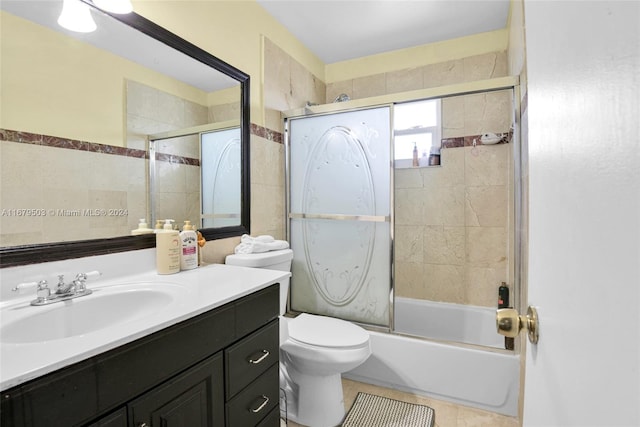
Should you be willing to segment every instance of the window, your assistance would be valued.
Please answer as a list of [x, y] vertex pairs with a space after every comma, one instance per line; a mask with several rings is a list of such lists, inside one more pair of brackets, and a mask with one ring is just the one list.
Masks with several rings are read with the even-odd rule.
[[429, 155], [435, 155], [439, 157], [441, 145], [441, 99], [432, 100], [408, 102], [394, 105], [394, 167], [399, 168], [410, 168], [414, 166], [413, 161], [414, 146], [417, 150], [420, 167], [429, 165]]

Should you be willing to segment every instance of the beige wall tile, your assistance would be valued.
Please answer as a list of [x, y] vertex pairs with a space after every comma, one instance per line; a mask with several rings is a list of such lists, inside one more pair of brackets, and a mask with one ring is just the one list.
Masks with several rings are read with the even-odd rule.
[[464, 185], [465, 179], [465, 156], [463, 148], [448, 148], [441, 150], [441, 167], [435, 167], [419, 168], [422, 174], [424, 186], [426, 190]]
[[500, 144], [496, 145], [471, 147], [465, 147], [465, 181], [467, 185], [475, 186], [482, 185], [507, 185], [509, 182], [507, 174], [509, 170], [509, 161], [511, 144]]
[[424, 206], [423, 191], [420, 187], [419, 189], [397, 189], [395, 192], [395, 218], [396, 226], [401, 225], [410, 225], [419, 226], [425, 224], [424, 217]]
[[382, 95], [386, 94], [386, 87], [385, 74], [378, 74], [359, 78], [353, 80], [353, 93], [348, 95], [353, 99], [358, 99]]
[[424, 298], [425, 292], [424, 275], [426, 266], [421, 262], [405, 262], [396, 260], [394, 265], [395, 269], [394, 283], [396, 296], [400, 296], [410, 298]]
[[343, 93], [349, 95], [353, 99], [355, 99], [354, 94], [354, 89], [353, 80], [346, 80], [327, 84], [326, 92], [327, 92], [325, 103], [333, 103], [336, 98]]
[[251, 140], [251, 182], [253, 183], [284, 187], [285, 172], [284, 161], [284, 145], [270, 140], [252, 135]]
[[251, 233], [255, 235], [265, 234], [272, 235], [276, 238], [283, 239], [285, 234], [284, 211], [284, 187], [278, 186], [272, 186], [255, 183], [252, 185], [251, 202]]
[[422, 171], [425, 169], [419, 168], [406, 168], [404, 169], [394, 169], [394, 187], [397, 189], [422, 188], [424, 184], [423, 183], [423, 178]]
[[265, 38], [264, 49], [264, 75], [265, 81], [263, 86], [265, 107], [272, 110], [285, 111], [290, 109], [289, 97], [291, 90], [291, 81], [290, 62], [293, 60], [283, 50], [269, 40]]
[[424, 264], [424, 298], [434, 301], [439, 301], [465, 304], [464, 274], [465, 270], [464, 266], [432, 264]]
[[481, 80], [505, 76], [507, 72], [507, 67], [506, 52], [494, 52], [485, 54], [468, 57], [463, 59], [464, 65], [464, 81], [472, 81]]
[[498, 288], [502, 281], [507, 282], [506, 269], [504, 268], [481, 267], [467, 266], [465, 273], [465, 300], [467, 304], [488, 307], [496, 307], [497, 301]]
[[440, 226], [428, 226], [424, 227], [424, 257], [423, 261], [427, 264], [446, 264], [463, 266], [465, 263], [465, 227], [446, 227]]
[[410, 69], [407, 69], [386, 73], [385, 77], [386, 87], [385, 93], [389, 94], [421, 89], [424, 87], [423, 82], [423, 70], [420, 68], [414, 68]]
[[508, 188], [503, 184], [498, 186], [467, 186], [465, 198], [465, 222], [467, 226], [506, 227], [508, 223], [508, 206], [507, 202], [508, 194]]
[[426, 188], [424, 192], [424, 199], [423, 224], [430, 225], [464, 226], [464, 193], [465, 189], [463, 185], [455, 185], [457, 186], [446, 187]]
[[480, 267], [502, 267], [506, 266], [507, 233], [503, 227], [466, 227], [466, 260], [469, 265]]
[[234, 249], [240, 242], [240, 236], [231, 238], [207, 241], [204, 247], [200, 248], [201, 256], [202, 261], [207, 264], [214, 264], [212, 263], [224, 264], [226, 256], [234, 253]]
[[466, 135], [465, 124], [466, 121], [464, 97], [458, 96], [454, 97], [444, 98], [442, 101], [442, 137], [447, 138], [464, 136]]
[[395, 250], [395, 260], [408, 263], [421, 263], [424, 257], [423, 253], [424, 227], [418, 226], [395, 226], [395, 237], [396, 241]]
[[423, 76], [424, 88], [428, 88], [441, 86], [463, 82], [464, 76], [464, 63], [462, 59], [458, 60], [453, 60], [440, 63], [431, 64], [427, 65], [422, 68]]

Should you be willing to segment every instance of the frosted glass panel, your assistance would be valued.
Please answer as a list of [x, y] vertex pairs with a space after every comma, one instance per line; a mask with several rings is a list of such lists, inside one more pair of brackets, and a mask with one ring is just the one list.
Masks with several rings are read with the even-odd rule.
[[241, 159], [240, 128], [234, 128], [214, 132], [204, 133], [201, 136], [202, 205], [202, 228], [232, 226], [240, 224], [241, 199]]
[[366, 323], [387, 326], [389, 322], [390, 261], [390, 123], [388, 106], [373, 109], [291, 120], [289, 124], [290, 194], [290, 242], [294, 253], [293, 274], [291, 281], [291, 306], [292, 310], [323, 314]]

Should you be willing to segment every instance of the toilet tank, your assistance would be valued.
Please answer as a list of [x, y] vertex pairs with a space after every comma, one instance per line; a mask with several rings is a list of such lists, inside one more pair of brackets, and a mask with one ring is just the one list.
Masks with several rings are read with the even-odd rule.
[[[293, 253], [291, 249], [282, 249], [284, 250], [270, 251], [261, 253], [243, 254], [236, 254], [228, 255], [225, 259], [225, 264], [239, 266], [284, 271], [291, 271], [291, 266], [293, 257]], [[285, 314], [287, 305], [289, 286], [289, 279], [287, 278], [280, 283], [280, 315]]]
[[282, 250], [270, 251], [261, 253], [243, 254], [236, 254], [228, 255], [225, 260], [226, 264], [246, 267], [267, 269], [283, 271], [290, 271], [293, 255], [292, 249], [284, 249]]

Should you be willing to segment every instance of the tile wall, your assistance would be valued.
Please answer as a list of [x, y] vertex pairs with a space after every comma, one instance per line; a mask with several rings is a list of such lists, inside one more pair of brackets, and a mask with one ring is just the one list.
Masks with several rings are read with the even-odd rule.
[[[198, 224], [200, 213], [200, 185], [199, 137], [195, 135], [158, 140], [155, 146], [156, 157], [155, 192], [155, 209], [156, 219], [175, 219], [175, 226], [181, 227], [185, 220], [190, 220], [194, 224]], [[127, 93], [127, 147], [146, 147], [146, 136], [205, 124], [209, 123], [211, 113], [207, 107], [134, 81], [127, 81], [126, 87]], [[146, 216], [147, 220], [151, 217], [150, 212]]]
[[138, 219], [146, 216], [146, 192], [145, 151], [92, 143], [3, 130], [0, 136], [0, 171], [2, 216], [0, 216], [0, 241], [3, 246], [103, 238], [129, 234], [132, 228], [136, 228]]
[[501, 282], [511, 283], [513, 213], [512, 144], [481, 145], [480, 134], [488, 132], [505, 135], [504, 141], [509, 141], [513, 113], [511, 91], [494, 92], [444, 98], [442, 103], [443, 145], [440, 167], [401, 169], [395, 171], [396, 246], [395, 259], [395, 279], [396, 295], [418, 299], [484, 306], [495, 306], [497, 299], [497, 289]]
[[[146, 134], [158, 133], [206, 123], [213, 117], [225, 120], [239, 108], [237, 103], [209, 108], [129, 80], [127, 84], [127, 139], [125, 148], [11, 130], [0, 130], [0, 203], [2, 210], [0, 217], [0, 245], [8, 246], [102, 238], [127, 235], [136, 228], [140, 218], [149, 218]], [[160, 206], [159, 217], [175, 219], [181, 223], [185, 218], [196, 222], [199, 215], [199, 165], [197, 140], [184, 141], [159, 144], [158, 180], [161, 191], [158, 195]]]

